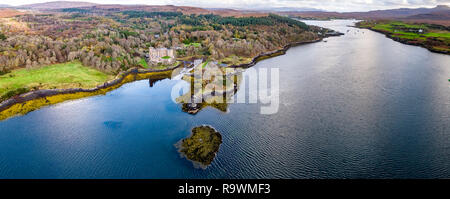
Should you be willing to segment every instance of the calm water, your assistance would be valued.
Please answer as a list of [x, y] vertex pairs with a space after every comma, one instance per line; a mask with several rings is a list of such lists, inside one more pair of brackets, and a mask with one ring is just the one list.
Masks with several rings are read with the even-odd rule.
[[[171, 89], [179, 80], [163, 80], [150, 87], [148, 79], [131, 83], [107, 94], [58, 104], [0, 122], [0, 178], [7, 178], [450, 178], [450, 74], [450, 56], [432, 53], [423, 48], [405, 45], [395, 42], [378, 33], [347, 27], [352, 21], [309, 22], [346, 33], [343, 37], [328, 38], [326, 42], [310, 44], [290, 49], [286, 55], [260, 62], [254, 68], [280, 67], [280, 108], [276, 115], [259, 115], [260, 104], [230, 104], [227, 113], [211, 108], [204, 109], [195, 116], [181, 111], [181, 105], [173, 103], [170, 97]], [[190, 134], [190, 129], [200, 124], [210, 124], [223, 134], [223, 143], [213, 164], [205, 170], [195, 169], [190, 162], [180, 157], [173, 144]]]

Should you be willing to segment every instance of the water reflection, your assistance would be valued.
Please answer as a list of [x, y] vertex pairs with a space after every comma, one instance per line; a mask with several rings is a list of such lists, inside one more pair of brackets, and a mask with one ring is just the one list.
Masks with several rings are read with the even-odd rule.
[[154, 78], [149, 78], [149, 85], [151, 89], [154, 85], [155, 86], [156, 83], [160, 81], [169, 78], [167, 77], [159, 77], [159, 78], [158, 77]]
[[213, 62], [207, 62], [194, 65], [195, 64], [183, 65], [185, 67], [178, 68], [173, 71], [171, 76], [150, 76], [148, 79], [150, 88], [154, 87], [159, 82], [166, 79], [180, 80], [186, 83], [189, 90], [176, 98], [175, 102], [182, 105], [180, 109], [184, 112], [194, 115], [198, 113], [203, 109], [207, 107], [211, 107], [223, 112], [227, 112], [228, 104], [233, 101], [241, 83], [245, 69], [241, 68], [228, 68]]
[[196, 69], [190, 71], [182, 76], [182, 80], [189, 83], [189, 91], [176, 99], [176, 102], [182, 104], [182, 111], [191, 114], [196, 114], [203, 109], [207, 107], [212, 107], [226, 113], [228, 108], [228, 103], [232, 101], [239, 88], [240, 83], [242, 79], [242, 75], [243, 69], [237, 68], [225, 68], [211, 62], [206, 62], [208, 63], [198, 65]]

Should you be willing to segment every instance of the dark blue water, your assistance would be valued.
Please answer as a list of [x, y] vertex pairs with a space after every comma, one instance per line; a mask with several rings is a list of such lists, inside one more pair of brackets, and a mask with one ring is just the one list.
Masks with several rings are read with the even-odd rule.
[[[346, 32], [345, 36], [325, 39], [328, 41], [291, 48], [285, 55], [260, 62], [254, 68], [280, 67], [280, 105], [278, 113], [271, 115], [260, 115], [260, 104], [230, 104], [226, 113], [210, 107], [201, 111], [196, 115], [190, 115], [181, 111], [181, 105], [173, 103], [170, 96], [172, 86], [181, 80], [163, 80], [150, 87], [148, 79], [127, 84], [103, 96], [97, 96], [58, 104], [0, 122], [0, 178], [7, 178], [450, 178], [450, 81], [450, 56], [432, 53], [423, 48], [397, 43], [378, 33], [347, 27], [353, 21], [328, 21], [324, 22], [308, 22]], [[213, 125], [223, 136], [223, 143], [213, 164], [205, 170], [195, 169], [189, 161], [180, 157], [173, 144], [188, 136], [191, 128], [202, 124]]]

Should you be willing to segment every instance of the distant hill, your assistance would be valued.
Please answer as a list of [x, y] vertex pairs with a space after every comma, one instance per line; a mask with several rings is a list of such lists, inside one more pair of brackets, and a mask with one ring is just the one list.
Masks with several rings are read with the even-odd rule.
[[12, 7], [12, 6], [5, 4], [0, 4], [0, 8], [5, 8]]
[[406, 8], [395, 9], [385, 10], [380, 10], [365, 12], [306, 12], [280, 12], [281, 14], [285, 14], [290, 16], [306, 18], [346, 18], [369, 19], [391, 19], [412, 21], [416, 21], [420, 20], [445, 25], [450, 21], [450, 7], [444, 5], [440, 5], [433, 8], [418, 8], [414, 9]]
[[24, 8], [40, 10], [59, 10], [69, 8], [76, 8], [88, 10], [92, 12], [110, 12], [125, 11], [134, 10], [138, 11], [159, 12], [180, 12], [184, 14], [215, 14], [223, 16], [263, 16], [268, 15], [262, 13], [241, 11], [232, 9], [208, 9], [196, 7], [185, 6], [163, 5], [131, 5], [109, 4], [97, 4], [82, 2], [64, 2], [59, 1], [55, 2], [52, 2], [36, 4], [32, 4], [20, 6], [20, 8]]
[[419, 14], [406, 17], [405, 19], [425, 19], [442, 20], [450, 20], [450, 12], [448, 11], [435, 11], [437, 12], [433, 12], [424, 14]]
[[349, 14], [360, 17], [367, 18], [402, 18], [411, 16], [416, 15], [427, 14], [435, 12], [450, 12], [450, 8], [449, 7], [444, 5], [441, 5], [434, 8], [419, 8], [413, 9], [405, 8], [386, 10], [381, 10], [365, 12], [357, 12], [349, 13]]
[[448, 26], [450, 26], [450, 11], [436, 11], [434, 12], [430, 12], [432, 13], [414, 15], [403, 18], [400, 20], [407, 21], [417, 22], [426, 23], [433, 23]]
[[98, 5], [98, 4], [86, 2], [76, 1], [52, 1], [54, 2], [39, 3], [33, 4], [29, 4], [18, 6], [16, 7], [20, 8], [35, 9], [39, 10], [56, 9], [73, 8], [86, 7]]
[[344, 18], [348, 18], [352, 17], [357, 18], [402, 18], [416, 15], [433, 13], [434, 12], [450, 12], [450, 7], [443, 5], [441, 5], [434, 8], [418, 8], [414, 9], [406, 8], [395, 9], [385, 10], [380, 10], [365, 12], [327, 12], [315, 11], [311, 12], [307, 11], [303, 12], [285, 12], [283, 13], [299, 16], [310, 16], [327, 17]]
[[302, 7], [267, 7], [267, 8], [249, 9], [247, 9], [251, 11], [268, 12], [327, 12], [324, 10], [314, 8]]
[[268, 14], [268, 12], [264, 12], [252, 10], [241, 10], [225, 8], [205, 8], [208, 10], [213, 14], [222, 16], [227, 17], [227, 16], [240, 17], [248, 17], [252, 16], [257, 17], [267, 16]]
[[70, 8], [80, 8], [88, 10], [105, 11], [114, 11], [137, 10], [147, 11], [154, 12], [152, 11], [177, 12], [182, 12], [186, 14], [206, 14], [211, 12], [207, 10], [202, 8], [183, 6], [164, 5], [166, 6], [150, 5], [131, 5], [109, 4], [98, 4], [86, 2], [76, 1], [53, 1], [55, 2], [50, 2], [33, 4], [29, 4], [25, 5], [17, 6], [17, 8], [22, 8], [40, 10], [54, 10]]
[[[294, 8], [274, 8], [276, 9], [269, 8], [265, 11], [261, 10], [255, 11], [257, 10], [242, 10], [223, 8], [203, 8], [187, 6], [161, 5], [131, 5], [109, 4], [98, 4], [86, 2], [76, 1], [55, 1], [53, 2], [40, 3], [34, 4], [29, 4], [16, 7], [18, 8], [22, 8], [38, 10], [56, 10], [70, 8], [79, 8], [89, 10], [96, 12], [112, 12], [119, 11], [136, 10], [152, 12], [181, 12], [184, 14], [215, 14], [223, 16], [233, 16], [237, 17], [248, 16], [264, 16], [269, 15], [266, 13], [287, 10], [291, 10]], [[307, 8], [295, 8], [295, 10], [311, 10], [313, 9]]]
[[55, 1], [51, 2], [23, 5], [15, 8], [23, 8], [39, 10], [53, 10], [69, 8], [79, 8], [97, 12], [109, 12], [133, 10], [138, 10], [152, 12], [181, 12], [184, 14], [215, 14], [223, 16], [233, 16], [237, 17], [246, 16], [265, 16], [269, 13], [273, 12], [294, 17], [311, 18], [320, 18], [324, 19], [335, 18], [379, 19], [395, 19], [409, 21], [423, 21], [446, 25], [450, 23], [450, 7], [442, 5], [432, 8], [419, 8], [413, 9], [405, 8], [385, 10], [378, 10], [366, 12], [328, 12], [317, 9], [311, 8], [271, 7], [260, 7], [247, 10], [243, 10], [223, 8], [204, 8], [185, 6], [163, 5], [130, 5], [108, 4], [98, 4], [86, 2], [74, 1]]
[[212, 12], [208, 10], [201, 8], [185, 6], [163, 5], [129, 5], [109, 4], [97, 4], [97, 5], [86, 7], [81, 7], [79, 8], [86, 9], [87, 9], [95, 11], [106, 11], [104, 12], [113, 11], [122, 11], [135, 10], [139, 11], [158, 12], [181, 12], [184, 14], [207, 14]]

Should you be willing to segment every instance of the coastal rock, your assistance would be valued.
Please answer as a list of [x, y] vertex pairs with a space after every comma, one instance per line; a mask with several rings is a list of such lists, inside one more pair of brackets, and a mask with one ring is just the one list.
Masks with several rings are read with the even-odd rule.
[[192, 129], [192, 133], [190, 137], [181, 140], [175, 145], [183, 158], [184, 157], [193, 162], [195, 168], [199, 168], [199, 167], [204, 169], [211, 164], [215, 157], [217, 153], [222, 142], [222, 137], [220, 133], [216, 131], [213, 127], [202, 125], [204, 126], [199, 126]]

